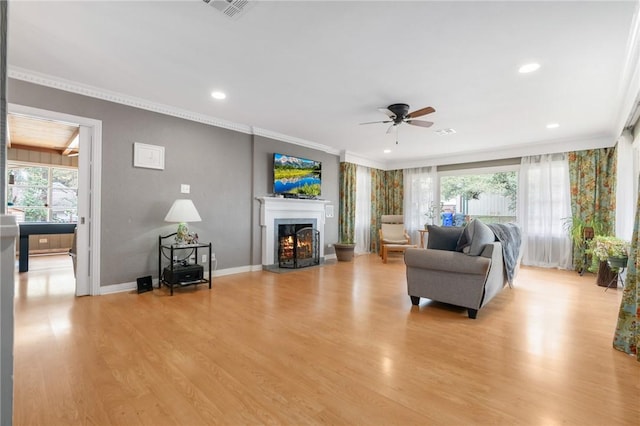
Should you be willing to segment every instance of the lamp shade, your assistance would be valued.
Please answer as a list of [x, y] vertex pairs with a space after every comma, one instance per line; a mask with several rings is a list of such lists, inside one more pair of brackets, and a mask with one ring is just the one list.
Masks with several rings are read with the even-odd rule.
[[174, 201], [174, 202], [166, 216], [165, 219], [166, 222], [198, 222], [202, 220], [192, 200], [188, 199], [178, 199]]

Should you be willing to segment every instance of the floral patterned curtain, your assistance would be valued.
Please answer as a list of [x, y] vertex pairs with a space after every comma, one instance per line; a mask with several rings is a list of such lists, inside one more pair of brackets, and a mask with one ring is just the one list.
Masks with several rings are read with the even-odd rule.
[[355, 234], [355, 218], [356, 196], [356, 173], [357, 165], [352, 163], [340, 162], [339, 197], [339, 234], [340, 242], [354, 242]]
[[378, 231], [380, 227], [380, 217], [383, 215], [399, 215], [403, 214], [403, 170], [397, 170], [385, 171], [377, 169], [372, 169], [371, 172], [371, 229], [371, 252], [378, 252], [379, 243], [378, 238]]
[[[612, 235], [615, 225], [616, 161], [616, 147], [572, 152], [568, 154], [571, 195], [571, 208], [573, 217], [582, 219], [586, 222], [594, 220], [605, 224], [604, 232]], [[573, 254], [573, 262], [575, 270], [580, 270], [584, 265], [584, 247], [574, 247]]]
[[638, 283], [638, 270], [640, 266], [640, 194], [638, 194], [635, 222], [631, 244], [631, 248], [627, 268], [627, 273], [619, 315], [613, 343], [614, 348], [632, 355], [635, 355], [637, 360], [640, 361], [640, 287]]
[[385, 173], [383, 170], [375, 169], [371, 169], [371, 225], [370, 230], [371, 252], [377, 253], [379, 245], [378, 230], [380, 227], [380, 217], [384, 214], [385, 208], [385, 184], [384, 186], [385, 178]]
[[386, 188], [386, 203], [388, 214], [396, 214], [398, 215], [403, 214], [404, 188], [403, 186], [404, 176], [403, 170], [399, 169], [400, 170], [391, 170], [385, 172]]

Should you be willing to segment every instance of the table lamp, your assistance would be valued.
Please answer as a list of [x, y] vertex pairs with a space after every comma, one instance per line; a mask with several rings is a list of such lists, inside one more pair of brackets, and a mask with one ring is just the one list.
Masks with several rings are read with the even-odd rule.
[[165, 217], [165, 222], [177, 222], [179, 223], [176, 234], [175, 240], [177, 244], [184, 244], [188, 242], [189, 232], [187, 222], [198, 222], [202, 220], [192, 200], [188, 199], [176, 199]]

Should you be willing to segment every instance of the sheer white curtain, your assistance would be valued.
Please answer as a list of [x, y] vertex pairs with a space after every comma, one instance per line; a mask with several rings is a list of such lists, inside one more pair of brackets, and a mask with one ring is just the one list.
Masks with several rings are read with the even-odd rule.
[[616, 209], [616, 236], [623, 239], [630, 241], [632, 236], [634, 221], [634, 215], [638, 192], [637, 185], [637, 168], [635, 171], [633, 166], [637, 167], [638, 156], [637, 147], [634, 149], [633, 135], [627, 129], [618, 140], [617, 147]]
[[418, 229], [423, 229], [427, 219], [426, 214], [433, 204], [438, 205], [437, 194], [437, 173], [435, 167], [425, 167], [421, 168], [405, 169], [403, 171], [404, 180], [403, 182], [404, 188], [404, 206], [403, 204], [405, 226], [411, 238], [413, 244], [419, 244], [419, 236]]
[[518, 221], [522, 227], [523, 239], [523, 253], [522, 264], [543, 267], [554, 267], [562, 269], [572, 269], [572, 248], [571, 241], [563, 225], [563, 219], [571, 216], [569, 174], [567, 154], [546, 154], [538, 156], [522, 157], [519, 180], [518, 209]]
[[355, 220], [355, 238], [356, 246], [354, 250], [356, 254], [370, 253], [370, 237], [371, 215], [371, 170], [367, 167], [357, 165], [356, 171], [356, 191]]

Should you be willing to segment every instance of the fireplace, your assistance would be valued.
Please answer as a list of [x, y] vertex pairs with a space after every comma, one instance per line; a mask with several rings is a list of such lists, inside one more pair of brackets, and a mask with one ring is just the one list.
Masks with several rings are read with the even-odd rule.
[[319, 231], [315, 230], [312, 223], [300, 223], [296, 224], [282, 224], [278, 225], [278, 263], [280, 268], [301, 268], [316, 265], [320, 263], [319, 248]]
[[274, 197], [257, 197], [260, 204], [261, 248], [263, 269], [268, 269], [273, 266], [278, 266], [278, 226], [282, 224], [312, 223], [314, 229], [319, 232], [319, 257], [322, 262], [324, 258], [324, 243], [325, 207], [330, 201], [324, 200], [290, 199]]

